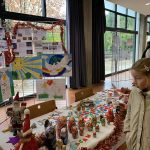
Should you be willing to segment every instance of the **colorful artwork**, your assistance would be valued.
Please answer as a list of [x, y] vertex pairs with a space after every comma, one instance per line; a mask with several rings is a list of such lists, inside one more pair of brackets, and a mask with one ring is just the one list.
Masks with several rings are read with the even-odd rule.
[[0, 39], [4, 39], [5, 37], [5, 29], [4, 28], [0, 26]]
[[38, 57], [29, 57], [15, 58], [15, 60], [12, 64], [12, 69], [13, 71], [12, 70], [13, 79], [15, 80], [34, 79], [41, 79], [42, 77], [42, 61], [41, 56], [36, 56]]
[[42, 57], [42, 66], [43, 76], [48, 77], [64, 76], [71, 76], [72, 74], [72, 59], [71, 55], [65, 54], [67, 55], [61, 54], [43, 54]]
[[9, 68], [2, 68], [4, 69], [0, 69], [0, 102], [1, 102], [5, 100], [10, 98], [10, 97], [14, 95], [14, 86], [12, 78], [12, 76], [11, 72]]
[[4, 60], [3, 56], [0, 56], [0, 68], [3, 68], [5, 66], [4, 61]]
[[17, 30], [17, 34], [13, 36], [12, 37], [12, 43], [15, 55], [16, 56], [24, 57], [27, 56], [33, 56], [34, 52], [33, 53], [32, 40], [32, 29], [28, 28], [21, 28], [23, 29], [19, 29]]
[[59, 99], [64, 100], [65, 98], [65, 92], [66, 94], [65, 89], [66, 91], [65, 86], [65, 79], [58, 79], [50, 80], [52, 79], [46, 80], [46, 79], [44, 80], [37, 80], [36, 83], [37, 99], [40, 100], [44, 100]]
[[0, 52], [3, 51], [7, 51], [8, 49], [7, 43], [6, 40], [0, 40]]

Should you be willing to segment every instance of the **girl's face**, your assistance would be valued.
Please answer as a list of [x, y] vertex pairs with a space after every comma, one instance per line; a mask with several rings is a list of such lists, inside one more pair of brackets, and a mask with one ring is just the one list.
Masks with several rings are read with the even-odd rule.
[[141, 90], [148, 89], [146, 90], [150, 90], [150, 80], [147, 76], [140, 73], [134, 70], [131, 70], [131, 74], [133, 78], [133, 85], [134, 85]]

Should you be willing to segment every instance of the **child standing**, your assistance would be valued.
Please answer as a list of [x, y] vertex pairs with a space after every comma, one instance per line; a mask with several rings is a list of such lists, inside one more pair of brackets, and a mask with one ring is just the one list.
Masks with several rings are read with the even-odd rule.
[[150, 58], [150, 41], [148, 41], [147, 44], [146, 48], [143, 53], [142, 56], [142, 58]]
[[139, 60], [132, 66], [131, 70], [131, 74], [133, 78], [133, 82], [134, 86], [130, 94], [129, 99], [127, 112], [124, 124], [124, 131], [126, 134], [126, 142], [128, 150], [150, 150], [150, 58], [143, 58]]

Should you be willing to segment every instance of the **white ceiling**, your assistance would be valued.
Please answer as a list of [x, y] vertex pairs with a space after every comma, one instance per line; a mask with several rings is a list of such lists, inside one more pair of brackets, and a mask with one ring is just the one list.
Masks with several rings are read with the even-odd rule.
[[116, 4], [118, 4], [127, 8], [131, 9], [140, 13], [144, 15], [150, 15], [150, 5], [147, 6], [144, 4], [149, 3], [150, 3], [150, 0], [107, 0]]

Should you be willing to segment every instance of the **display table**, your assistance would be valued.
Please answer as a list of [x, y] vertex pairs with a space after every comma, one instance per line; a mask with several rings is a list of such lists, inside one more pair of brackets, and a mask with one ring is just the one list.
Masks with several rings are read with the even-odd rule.
[[[33, 134], [38, 135], [44, 132], [44, 123], [46, 119], [47, 119], [52, 122], [53, 125], [57, 125], [57, 120], [59, 116], [67, 116], [68, 121], [70, 116], [74, 116], [77, 125], [79, 115], [80, 117], [84, 118], [85, 121], [86, 119], [85, 125], [91, 119], [92, 115], [95, 115], [98, 119], [100, 115], [105, 115], [105, 114], [109, 108], [112, 108], [114, 112], [116, 111], [113, 106], [107, 103], [112, 99], [113, 99], [113, 103], [118, 102], [120, 101], [118, 97], [111, 96], [111, 97], [106, 96], [106, 92], [103, 93], [98, 93], [93, 96], [89, 97], [90, 98], [83, 100], [86, 101], [93, 101], [94, 105], [94, 109], [91, 109], [87, 107], [84, 111], [77, 111], [77, 107], [80, 102], [77, 102], [72, 105], [72, 107], [65, 108], [61, 109], [57, 109], [54, 111], [31, 120], [31, 124], [35, 123], [37, 127], [33, 129]], [[121, 129], [119, 126], [119, 122], [118, 121], [122, 121], [120, 120], [116, 121], [116, 123], [108, 123], [108, 125], [106, 120], [106, 126], [102, 126], [101, 122], [97, 119], [97, 123], [98, 123], [100, 127], [100, 131], [96, 133], [96, 137], [93, 137], [93, 133], [92, 131], [88, 131], [86, 127], [85, 127], [83, 137], [78, 134], [78, 138], [77, 139], [73, 139], [71, 134], [69, 132], [68, 137], [68, 139], [67, 150], [69, 150], [72, 144], [74, 144], [78, 143], [77, 149], [81, 149], [82, 147], [90, 149], [93, 149], [100, 146], [99, 143], [103, 142], [101, 145], [105, 145], [103, 141], [105, 141], [106, 146], [110, 144], [108, 143], [115, 142], [111, 144], [117, 146], [112, 147], [114, 150], [120, 146], [124, 141], [124, 137], [120, 142], [121, 143], [117, 145], [115, 137], [119, 142], [119, 138], [123, 137], [125, 135], [120, 135]], [[11, 149], [15, 146], [9, 143], [5, 143], [10, 139], [8, 138], [13, 136], [11, 132], [1, 133], [3, 132], [0, 133], [1, 137], [0, 144], [3, 149]], [[120, 126], [122, 126], [121, 122], [120, 122]], [[118, 128], [118, 132], [116, 128]], [[112, 141], [109, 140], [113, 139], [112, 140]]]

